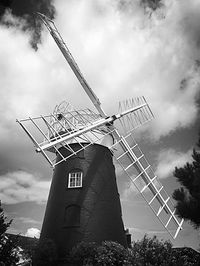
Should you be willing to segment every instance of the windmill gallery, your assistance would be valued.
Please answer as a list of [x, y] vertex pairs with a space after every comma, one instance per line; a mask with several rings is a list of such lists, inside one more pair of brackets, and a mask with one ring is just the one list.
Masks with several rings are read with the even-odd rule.
[[[97, 114], [90, 109], [78, 110], [74, 109], [70, 104], [64, 102], [57, 106], [52, 114], [48, 115], [18, 120], [17, 121], [33, 142], [37, 152], [42, 154], [54, 169], [53, 177], [50, 190], [44, 219], [40, 239], [48, 238], [53, 240], [56, 245], [61, 257], [65, 255], [66, 250], [70, 251], [75, 245], [82, 241], [100, 243], [105, 240], [115, 241], [126, 247], [127, 245], [124, 227], [121, 212], [121, 206], [117, 186], [113, 156], [122, 168], [124, 175], [132, 181], [156, 216], [172, 237], [176, 238], [182, 226], [183, 221], [176, 216], [174, 207], [169, 197], [163, 187], [157, 179], [150, 165], [133, 137], [132, 131], [137, 127], [147, 122], [154, 117], [144, 97], [128, 100], [120, 104], [120, 111], [117, 115], [107, 116], [101, 107], [101, 103], [86, 81], [74, 59], [53, 22], [42, 14], [38, 14], [50, 33], [85, 91], [96, 108]], [[172, 225], [176, 227], [174, 234], [170, 229]]]

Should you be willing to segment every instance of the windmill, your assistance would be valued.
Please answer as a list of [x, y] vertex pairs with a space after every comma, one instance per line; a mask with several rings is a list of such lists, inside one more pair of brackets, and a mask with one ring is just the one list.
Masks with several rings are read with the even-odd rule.
[[[35, 145], [37, 153], [41, 153], [54, 169], [53, 177], [41, 233], [41, 239], [48, 238], [53, 239], [62, 257], [74, 246], [81, 241], [100, 243], [104, 240], [116, 241], [127, 247], [120, 202], [116, 181], [115, 170], [113, 163], [113, 156], [125, 174], [135, 186], [161, 223], [174, 239], [182, 228], [183, 221], [176, 216], [175, 209], [171, 200], [133, 137], [133, 130], [152, 119], [153, 115], [144, 97], [128, 100], [120, 103], [119, 114], [108, 116], [102, 108], [99, 100], [86, 81], [68, 48], [62, 38], [53, 21], [42, 14], [37, 13], [47, 28], [85, 91], [96, 108], [97, 113], [89, 109], [77, 110], [68, 103], [64, 102], [54, 108], [53, 114], [18, 120], [17, 121]], [[116, 122], [124, 132], [123, 134], [117, 129]]]

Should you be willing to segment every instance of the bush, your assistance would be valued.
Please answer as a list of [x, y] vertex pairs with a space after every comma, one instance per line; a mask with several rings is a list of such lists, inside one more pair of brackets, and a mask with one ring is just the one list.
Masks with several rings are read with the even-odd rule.
[[97, 247], [96, 243], [91, 242], [91, 243], [80, 242], [76, 247], [74, 247], [70, 253], [70, 262], [74, 264], [74, 265], [81, 266], [88, 265], [92, 265], [95, 263], [95, 259], [97, 252]]
[[136, 265], [141, 266], [139, 265], [148, 266], [168, 266], [171, 257], [172, 251], [172, 245], [170, 241], [159, 241], [155, 235], [153, 238], [148, 238], [146, 234], [143, 239], [139, 241], [133, 243], [132, 252], [131, 253], [132, 260], [131, 260], [133, 265]]
[[151, 238], [146, 235], [140, 240], [132, 243], [132, 248], [126, 249], [121, 245], [115, 242], [109, 241], [104, 241], [101, 245], [97, 246], [97, 244], [93, 243], [86, 243], [82, 242], [72, 249], [69, 260], [73, 265], [80, 266], [93, 266], [91, 265], [100, 266], [196, 266], [200, 265], [200, 254], [190, 248], [183, 248], [173, 249], [170, 241], [158, 240], [156, 236]]
[[130, 262], [130, 255], [128, 250], [118, 243], [110, 241], [106, 241], [102, 243], [102, 245], [97, 248], [96, 261], [96, 265], [100, 265], [105, 266], [103, 265], [116, 266], [131, 265]]
[[99, 246], [98, 247], [96, 243], [85, 243], [83, 242], [79, 244], [75, 247], [73, 248], [70, 254], [70, 260], [73, 264], [78, 266], [81, 265], [93, 265], [104, 266], [104, 265], [108, 266], [117, 265], [115, 266], [128, 265], [132, 265], [128, 263], [129, 257], [129, 252], [121, 245], [117, 243], [110, 241], [106, 241], [101, 243], [103, 244]]
[[174, 248], [173, 251], [171, 261], [173, 266], [199, 266], [200, 264], [200, 254], [191, 248], [183, 247], [185, 248]]

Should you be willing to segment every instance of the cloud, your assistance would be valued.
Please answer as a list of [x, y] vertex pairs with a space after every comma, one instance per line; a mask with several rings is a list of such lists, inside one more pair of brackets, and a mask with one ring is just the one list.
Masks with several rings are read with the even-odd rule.
[[31, 36], [30, 41], [31, 46], [36, 50], [38, 49], [38, 45], [41, 41], [41, 36], [42, 24], [40, 20], [35, 13], [40, 12], [44, 14], [53, 19], [55, 14], [55, 9], [51, 0], [42, 0], [38, 1], [32, 0], [13, 0], [11, 1], [1, 1], [0, 6], [0, 23], [8, 27], [15, 27], [20, 29], [20, 30], [29, 32]]
[[[192, 160], [192, 150], [188, 150], [187, 152], [179, 152], [171, 148], [172, 149], [165, 149], [160, 151], [157, 158], [156, 159], [156, 166], [155, 174], [157, 177], [157, 183], [155, 180], [154, 185], [159, 189], [161, 185], [161, 184], [158, 179], [162, 179], [170, 177], [173, 173], [175, 169], [175, 167], [183, 167], [187, 162], [191, 162]], [[120, 183], [121, 191], [121, 200], [125, 202], [126, 202], [133, 199], [139, 192], [138, 190], [132, 181], [128, 179], [124, 172], [121, 170], [120, 172], [120, 168], [118, 165], [116, 168], [116, 172], [119, 177], [120, 175], [120, 179], [123, 179], [124, 183], [122, 187], [121, 181]], [[136, 183], [140, 191], [145, 185], [145, 183], [139, 178]], [[150, 192], [147, 188], [146, 193]]]
[[9, 173], [0, 176], [0, 197], [3, 203], [6, 204], [13, 204], [28, 201], [34, 201], [38, 203], [42, 203], [47, 201], [48, 191], [49, 191], [50, 183], [49, 181], [42, 181], [39, 177], [29, 173], [22, 171], [18, 171]]
[[[199, 50], [196, 37], [188, 38], [188, 32], [191, 27], [187, 23], [186, 17], [190, 17], [190, 24], [196, 25], [192, 18], [193, 13], [200, 13], [199, 5], [190, 4], [190, 9], [187, 13], [185, 2], [170, 1], [171, 5], [166, 5], [166, 18], [161, 20], [155, 14], [150, 19], [142, 15], [141, 5], [133, 4], [137, 7], [135, 13], [128, 14], [126, 9], [122, 11], [111, 1], [89, 1], [60, 1], [56, 3], [57, 15], [56, 23], [61, 33], [69, 46], [89, 83], [101, 100], [106, 111], [111, 114], [116, 110], [118, 100], [141, 95], [145, 95], [155, 115], [155, 119], [150, 132], [156, 138], [166, 135], [181, 127], [189, 127], [197, 117], [196, 99], [199, 92], [199, 70], [194, 68], [195, 60], [198, 59]], [[8, 29], [1, 27], [0, 32], [1, 39], [5, 41], [0, 44], [1, 69], [3, 69], [1, 76], [2, 87], [1, 98], [3, 103], [2, 108], [1, 130], [10, 127], [15, 118], [49, 112], [53, 109], [55, 105], [65, 99], [69, 99], [76, 107], [91, 106], [70, 70], [60, 52], [47, 32], [43, 36], [44, 41], [36, 54], [29, 46], [29, 34], [13, 28]], [[189, 74], [191, 81], [185, 90], [180, 90], [180, 84], [183, 79], [187, 79]], [[19, 18], [15, 17], [15, 23], [24, 23]], [[183, 11], [184, 16], [180, 13], [179, 8]], [[110, 104], [110, 99], [113, 99], [113, 105]]]
[[27, 231], [25, 235], [25, 236], [35, 238], [33, 237], [38, 238], [40, 237], [40, 230], [36, 228], [31, 228], [27, 229]]
[[16, 222], [20, 223], [18, 222], [26, 224], [28, 223], [33, 224], [40, 224], [42, 223], [34, 219], [27, 217], [15, 217], [14, 221], [16, 224]]
[[191, 162], [192, 160], [192, 156], [191, 158], [192, 151], [190, 150], [187, 152], [186, 153], [178, 152], [172, 149], [168, 149], [166, 150], [162, 150], [159, 154], [157, 160], [157, 166], [156, 173], [159, 178], [166, 178], [172, 175], [174, 170], [175, 170], [175, 167], [180, 167], [184, 166], [187, 162]]
[[[139, 228], [132, 227], [128, 228], [132, 234], [133, 236], [135, 232], [136, 233], [139, 233], [144, 235], [145, 234], [149, 234], [147, 235], [151, 234], [155, 235], [159, 234], [163, 235], [161, 234], [165, 235], [163, 234], [167, 234], [169, 233], [165, 230], [155, 230], [148, 228]], [[174, 230], [169, 230], [173, 233], [176, 231]]]
[[[200, 14], [200, 6], [197, 1], [188, 0], [178, 1], [163, 1], [164, 5], [160, 9], [166, 16], [161, 18], [156, 12], [152, 13], [151, 17], [147, 16], [138, 1], [132, 1], [133, 9], [119, 7], [119, 2], [110, 1], [67, 1], [61, 0], [54, 2], [57, 11], [56, 24], [74, 56], [88, 82], [100, 99], [103, 107], [108, 114], [115, 114], [119, 100], [144, 95], [149, 103], [155, 115], [155, 119], [149, 127], [148, 137], [158, 139], [179, 129], [191, 126], [197, 120], [198, 108], [196, 103], [199, 93], [199, 70], [197, 62], [199, 58], [198, 31], [198, 14]], [[27, 195], [28, 187], [21, 195], [15, 192], [23, 190], [23, 186], [18, 184], [16, 177], [11, 178], [12, 173], [20, 173], [15, 169], [24, 169], [25, 164], [33, 173], [37, 168], [39, 172], [45, 171], [46, 162], [42, 163], [34, 157], [27, 137], [15, 122], [15, 118], [22, 118], [50, 113], [56, 105], [65, 99], [79, 108], [92, 106], [46, 29], [42, 36], [43, 40], [36, 53], [29, 45], [30, 31], [22, 31], [19, 27], [7, 27], [0, 25], [0, 37], [2, 41], [0, 45], [0, 75], [1, 85], [0, 96], [1, 100], [0, 111], [0, 119], [1, 149], [0, 153], [1, 163], [1, 182], [7, 185], [7, 191], [0, 195], [7, 202], [18, 202], [24, 200], [40, 200], [41, 196], [37, 197], [36, 188], [38, 184], [43, 185], [39, 178], [34, 176], [32, 186], [33, 196]], [[20, 17], [15, 16], [11, 13], [6, 13], [3, 18], [23, 28], [25, 21]], [[126, 6], [131, 1], [124, 1]], [[17, 187], [13, 192], [12, 186]]]
[[128, 181], [128, 183], [126, 179], [125, 186], [125, 187], [122, 193], [121, 197], [121, 201], [124, 202], [128, 202], [126, 201], [130, 200], [130, 196], [134, 196], [139, 193], [139, 192], [136, 187], [133, 183], [132, 181]]
[[[196, 34], [190, 34], [190, 28], [198, 28], [198, 21], [192, 18], [194, 14], [200, 14], [200, 8], [196, 1], [196, 5], [192, 4], [192, 1], [186, 5], [186, 1], [172, 1], [166, 2], [162, 9], [165, 14], [165, 18], [161, 19], [154, 12], [150, 18], [146, 16], [138, 2], [133, 3], [134, 8], [130, 14], [126, 8], [121, 8], [112, 1], [98, 1], [94, 2], [89, 0], [86, 2], [78, 1], [67, 2], [61, 1], [56, 5], [58, 14], [56, 21], [61, 33], [71, 49], [89, 83], [96, 93], [102, 102], [106, 112], [111, 113], [115, 112], [114, 104], [117, 106], [117, 101], [144, 94], [155, 115], [155, 120], [152, 125], [148, 134], [157, 139], [173, 132], [179, 128], [183, 128], [191, 126], [195, 121], [197, 117], [198, 109], [196, 102], [200, 89], [200, 71], [195, 66], [195, 62], [199, 57], [199, 49], [197, 42]], [[184, 79], [190, 80], [184, 90], [180, 89], [181, 81]], [[124, 5], [131, 6], [130, 1], [124, 1]], [[80, 104], [78, 100], [73, 97], [73, 103]], [[113, 98], [112, 105], [109, 103]], [[189, 4], [189, 10], [186, 9]], [[65, 14], [62, 10], [66, 10]], [[72, 11], [76, 10], [76, 14]]]

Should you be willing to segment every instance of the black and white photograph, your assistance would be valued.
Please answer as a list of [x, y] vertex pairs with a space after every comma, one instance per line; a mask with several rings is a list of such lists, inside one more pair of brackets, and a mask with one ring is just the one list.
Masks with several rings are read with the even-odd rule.
[[200, 75], [200, 0], [0, 0], [0, 221], [0, 266], [76, 266], [81, 265], [96, 266], [185, 266], [200, 265]]

